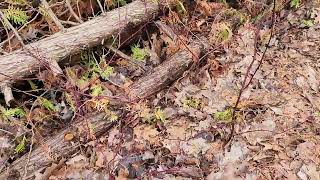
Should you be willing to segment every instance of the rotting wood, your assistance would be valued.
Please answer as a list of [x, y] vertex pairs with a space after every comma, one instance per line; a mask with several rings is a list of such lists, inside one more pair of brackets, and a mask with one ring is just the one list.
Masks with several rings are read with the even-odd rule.
[[[64, 135], [70, 132], [75, 134], [79, 131], [76, 129], [85, 127], [89, 124], [95, 128], [95, 136], [98, 137], [100, 136], [111, 128], [113, 124], [104, 118], [105, 114], [100, 112], [100, 114], [92, 116], [87, 115], [88, 119], [80, 121], [74, 125], [63, 130], [55, 136], [51, 137], [42, 143], [42, 145], [35, 148], [30, 155], [26, 154], [14, 162], [11, 166], [7, 168], [7, 172], [2, 172], [3, 174], [0, 179], [5, 178], [8, 173], [14, 171], [19, 172], [20, 175], [24, 174], [25, 166], [27, 169], [27, 174], [29, 178], [33, 177], [35, 172], [39, 172], [47, 167], [52, 163], [62, 158], [64, 158], [76, 152], [80, 144], [76, 140], [73, 144], [64, 140]], [[130, 96], [130, 98], [136, 100], [139, 98], [144, 98], [161, 90], [178, 78], [185, 72], [195, 59], [194, 55], [200, 56], [200, 52], [201, 48], [200, 43], [194, 43], [187, 49], [182, 49], [166, 61], [154, 69], [154, 72], [142, 78], [129, 87], [129, 93], [123, 96]], [[82, 135], [80, 136], [85, 138], [88, 134]], [[188, 49], [194, 50], [191, 53]], [[27, 166], [25, 164], [29, 162]]]
[[0, 86], [4, 83], [11, 82], [36, 73], [40, 69], [44, 67], [45, 63], [41, 62], [49, 60], [58, 62], [72, 55], [80, 52], [84, 49], [96, 46], [107, 40], [117, 36], [119, 33], [123, 34], [130, 33], [133, 29], [155, 17], [159, 11], [159, 5], [153, 1], [144, 1], [137, 0], [123, 7], [118, 8], [103, 15], [83, 23], [78, 26], [72, 27], [64, 30], [64, 32], [59, 32], [49, 37], [27, 45], [22, 49], [20, 49], [6, 55], [0, 56]]
[[[88, 119], [82, 119], [77, 123], [63, 130], [54, 136], [49, 138], [41, 145], [40, 145], [33, 150], [29, 157], [28, 153], [13, 162], [12, 167], [8, 168], [6, 172], [1, 172], [0, 179], [9, 179], [8, 174], [14, 174], [11, 172], [17, 172], [15, 176], [21, 177], [24, 173], [26, 167], [26, 171], [27, 179], [33, 179], [34, 173], [43, 170], [48, 167], [53, 163], [58, 161], [62, 158], [69, 156], [76, 152], [79, 148], [80, 144], [79, 137], [74, 138], [72, 142], [64, 140], [66, 133], [81, 134], [81, 138], [86, 139], [89, 135], [90, 136], [88, 127], [91, 126], [95, 127], [94, 135], [97, 137], [108, 131], [112, 126], [113, 123], [105, 119], [105, 113], [100, 113], [97, 115], [91, 116], [87, 115]], [[81, 143], [86, 143], [87, 141], [83, 140], [85, 141]], [[79, 133], [80, 130], [83, 133]]]

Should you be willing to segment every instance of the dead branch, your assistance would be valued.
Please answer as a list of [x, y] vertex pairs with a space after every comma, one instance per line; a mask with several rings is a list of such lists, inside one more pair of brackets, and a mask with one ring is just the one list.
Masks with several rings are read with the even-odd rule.
[[66, 4], [70, 12], [73, 16], [79, 23], [83, 23], [83, 21], [79, 18], [81, 17], [77, 16], [72, 7], [70, 0], [66, 0]]
[[123, 53], [119, 50], [115, 48], [110, 45], [106, 45], [106, 47], [112, 51], [112, 52], [116, 54], [120, 57], [126, 60], [132, 65], [137, 66], [144, 70], [145, 72], [146, 70], [146, 69], [143, 64], [129, 56], [124, 53]]
[[62, 32], [64, 30], [64, 26], [63, 26], [58, 18], [51, 9], [47, 1], [45, 0], [43, 0], [41, 1], [44, 7], [48, 13], [50, 17], [53, 21], [58, 27]]
[[5, 25], [9, 26], [10, 28], [13, 32], [16, 37], [19, 41], [22, 46], [24, 46], [24, 43], [21, 37], [17, 31], [5, 16], [1, 10], [0, 12], [0, 16], [3, 20], [5, 23]]

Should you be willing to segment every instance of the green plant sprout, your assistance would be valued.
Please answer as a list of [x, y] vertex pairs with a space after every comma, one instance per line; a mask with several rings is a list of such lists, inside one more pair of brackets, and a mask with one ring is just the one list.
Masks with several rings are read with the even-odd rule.
[[291, 0], [290, 3], [290, 7], [293, 8], [297, 9], [300, 5], [301, 4], [300, 0]]
[[64, 93], [67, 103], [70, 107], [73, 112], [76, 112], [76, 108], [73, 98], [72, 100], [72, 96], [66, 92], [64, 92]]
[[214, 119], [216, 119], [218, 121], [227, 122], [231, 122], [232, 120], [232, 109], [227, 109], [227, 110], [220, 112], [218, 112], [214, 113]]
[[11, 109], [7, 109], [3, 111], [2, 112], [2, 113], [4, 117], [4, 119], [8, 119], [13, 117], [17, 117], [19, 118], [24, 117], [26, 113], [25, 112], [22, 108], [9, 108]]
[[[95, 58], [95, 57], [88, 52], [86, 53], [82, 53], [81, 56], [81, 60], [85, 67], [89, 69], [81, 78], [81, 81], [78, 83], [86, 83], [90, 78], [96, 74], [98, 74], [102, 79], [107, 80], [113, 72], [114, 68], [104, 63], [102, 56], [99, 61], [99, 63]], [[100, 65], [101, 64], [103, 65]]]
[[29, 84], [32, 90], [37, 91], [38, 87], [33, 81], [29, 80], [26, 81], [29, 83]]
[[27, 139], [24, 135], [23, 137], [19, 143], [15, 148], [15, 152], [19, 154], [20, 153], [24, 151], [26, 146]]
[[313, 26], [314, 25], [313, 20], [302, 20], [301, 22], [304, 26], [309, 28]]
[[187, 12], [183, 4], [183, 2], [179, 1], [177, 2], [177, 6], [176, 6], [179, 13], [181, 14], [185, 14]]
[[160, 107], [157, 107], [155, 108], [153, 114], [150, 108], [146, 107], [145, 107], [140, 110], [139, 117], [141, 117], [143, 121], [143, 122], [151, 124], [159, 121], [161, 122], [165, 122], [166, 121], [166, 117], [164, 112], [163, 111]]
[[95, 85], [90, 88], [91, 92], [90, 94], [95, 97], [96, 96], [98, 96], [102, 94], [103, 90], [103, 88], [99, 85]]
[[161, 109], [162, 108], [158, 107], [155, 109], [154, 116], [155, 114], [155, 119], [161, 121], [161, 122], [165, 122], [166, 119], [165, 114]]
[[146, 57], [148, 54], [146, 50], [139, 47], [139, 45], [135, 45], [131, 47], [132, 55], [132, 57], [136, 60], [140, 61], [144, 61]]
[[183, 108], [187, 109], [191, 107], [197, 109], [199, 109], [201, 105], [201, 100], [196, 98], [185, 98], [183, 101]]
[[113, 72], [113, 67], [112, 67], [108, 65], [105, 67], [104, 68], [104, 69], [97, 72], [100, 74], [100, 75], [102, 79], [107, 80], [108, 80], [108, 79]]
[[56, 112], [55, 111], [57, 110], [53, 102], [45, 98], [41, 97], [39, 97], [39, 101], [41, 105], [42, 106], [46, 109], [50, 111]]
[[232, 34], [232, 32], [228, 25], [227, 25], [223, 23], [220, 27], [217, 35], [218, 40], [222, 42], [226, 41], [231, 38]]

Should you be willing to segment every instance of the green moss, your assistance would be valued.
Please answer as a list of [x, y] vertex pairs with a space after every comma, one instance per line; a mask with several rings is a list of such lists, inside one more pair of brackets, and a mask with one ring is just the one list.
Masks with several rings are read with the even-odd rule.
[[56, 111], [57, 110], [53, 102], [45, 98], [41, 97], [40, 96], [39, 100], [42, 106], [48, 110], [51, 111]]

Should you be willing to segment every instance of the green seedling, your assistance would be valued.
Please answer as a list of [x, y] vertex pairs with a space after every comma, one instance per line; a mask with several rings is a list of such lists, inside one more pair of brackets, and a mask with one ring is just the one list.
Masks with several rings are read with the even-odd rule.
[[227, 109], [227, 110], [220, 112], [218, 112], [214, 113], [214, 119], [218, 121], [227, 122], [227, 123], [232, 121], [232, 111], [231, 109]]
[[290, 3], [290, 7], [296, 9], [299, 7], [301, 3], [300, 0], [291, 0]]
[[107, 80], [108, 80], [108, 79], [113, 72], [113, 67], [112, 67], [108, 65], [104, 68], [104, 69], [99, 71], [98, 73], [99, 73], [102, 79]]
[[166, 117], [164, 112], [163, 111], [160, 107], [155, 108], [154, 112], [152, 113], [151, 109], [145, 106], [145, 107], [142, 108], [139, 113], [139, 117], [141, 117], [143, 121], [143, 122], [151, 124], [159, 121], [161, 122], [165, 122], [166, 121]]
[[165, 114], [163, 111], [163, 110], [160, 109], [160, 107], [157, 107], [154, 113], [156, 121], [157, 120], [163, 122], [165, 122], [166, 119]]
[[10, 108], [8, 109], [7, 109], [3, 111], [2, 112], [4, 119], [8, 119], [13, 117], [17, 117], [19, 118], [24, 117], [26, 113], [25, 112], [22, 108]]
[[221, 24], [219, 31], [217, 35], [218, 40], [222, 42], [226, 41], [230, 39], [232, 35], [232, 32], [230, 28], [225, 24]]
[[148, 54], [146, 50], [139, 47], [139, 45], [135, 45], [131, 47], [132, 55], [132, 57], [136, 60], [140, 61], [144, 61], [146, 57]]
[[303, 20], [301, 21], [304, 26], [309, 28], [313, 26], [314, 25], [313, 20]]
[[27, 139], [24, 135], [23, 137], [19, 143], [15, 148], [15, 152], [18, 154], [24, 151], [26, 146]]
[[56, 112], [55, 111], [57, 110], [53, 102], [45, 98], [41, 97], [39, 97], [39, 101], [41, 105], [42, 106], [46, 109], [50, 111]]
[[38, 91], [37, 88], [38, 90], [38, 86], [34, 83], [32, 82], [34, 81], [29, 80], [27, 81], [32, 89], [32, 90], [37, 91]]
[[183, 108], [186, 109], [190, 108], [191, 107], [197, 109], [199, 109], [201, 106], [201, 100], [196, 98], [185, 98], [183, 101]]
[[98, 96], [102, 94], [103, 90], [103, 89], [100, 85], [97, 85], [93, 86], [90, 88], [91, 92], [90, 94], [95, 97], [96, 96]]
[[178, 0], [176, 7], [179, 14], [185, 14], [187, 12], [184, 6], [183, 2], [179, 1]]

